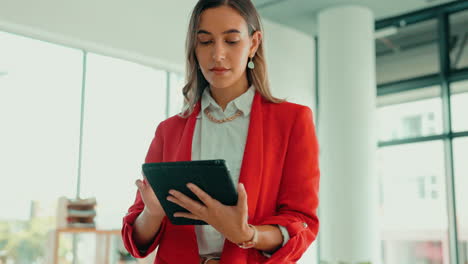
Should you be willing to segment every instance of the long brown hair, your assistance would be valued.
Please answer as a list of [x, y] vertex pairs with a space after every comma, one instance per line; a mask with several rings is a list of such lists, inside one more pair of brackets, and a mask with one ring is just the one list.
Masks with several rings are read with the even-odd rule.
[[[183, 88], [184, 102], [183, 110], [180, 116], [187, 117], [192, 113], [196, 104], [200, 98], [205, 88], [209, 84], [203, 75], [199, 67], [195, 52], [196, 46], [197, 31], [199, 26], [201, 14], [204, 10], [221, 6], [228, 6], [236, 10], [244, 19], [248, 25], [249, 35], [250, 37], [257, 31], [263, 32], [263, 29], [258, 12], [253, 4], [250, 0], [199, 0], [192, 12], [188, 29], [186, 40], [186, 83]], [[280, 103], [286, 100], [273, 97], [271, 93], [267, 74], [266, 61], [264, 55], [263, 40], [262, 38], [253, 60], [255, 65], [255, 69], [246, 69], [247, 73], [247, 78], [249, 86], [253, 85], [258, 92], [267, 100], [274, 103]]]

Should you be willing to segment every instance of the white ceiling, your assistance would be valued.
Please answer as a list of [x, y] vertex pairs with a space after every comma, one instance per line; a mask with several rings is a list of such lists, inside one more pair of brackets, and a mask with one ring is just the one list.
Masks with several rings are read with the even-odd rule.
[[312, 36], [316, 34], [316, 15], [322, 10], [330, 7], [346, 5], [356, 5], [368, 7], [373, 11], [376, 20], [399, 15], [433, 6], [455, 1], [456, 0], [252, 0], [257, 7], [262, 16], [270, 20], [296, 29]]

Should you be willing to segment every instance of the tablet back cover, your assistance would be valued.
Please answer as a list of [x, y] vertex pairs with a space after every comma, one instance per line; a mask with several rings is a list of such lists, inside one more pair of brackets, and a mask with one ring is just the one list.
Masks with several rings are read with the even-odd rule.
[[235, 206], [237, 202], [238, 195], [226, 166], [225, 160], [217, 159], [219, 160], [203, 160], [175, 162], [147, 163], [142, 165], [142, 170], [171, 223], [175, 225], [208, 225], [204, 221], [172, 216], [177, 212], [189, 212], [186, 209], [178, 205], [167, 200], [169, 194], [169, 190], [173, 189], [183, 193], [190, 198], [203, 204], [198, 198], [186, 185], [189, 181], [199, 187], [213, 198], [226, 205]]

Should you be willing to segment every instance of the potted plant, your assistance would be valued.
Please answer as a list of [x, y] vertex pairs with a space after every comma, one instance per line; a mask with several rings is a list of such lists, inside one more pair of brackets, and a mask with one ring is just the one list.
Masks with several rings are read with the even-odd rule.
[[118, 264], [136, 264], [137, 262], [137, 260], [129, 253], [125, 250], [118, 250], [119, 258]]

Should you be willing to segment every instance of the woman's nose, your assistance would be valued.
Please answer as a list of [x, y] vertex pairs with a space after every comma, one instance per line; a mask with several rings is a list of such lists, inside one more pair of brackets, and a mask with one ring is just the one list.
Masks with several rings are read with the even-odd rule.
[[214, 45], [213, 54], [213, 59], [216, 61], [220, 61], [225, 59], [225, 50], [222, 43], [217, 43]]

